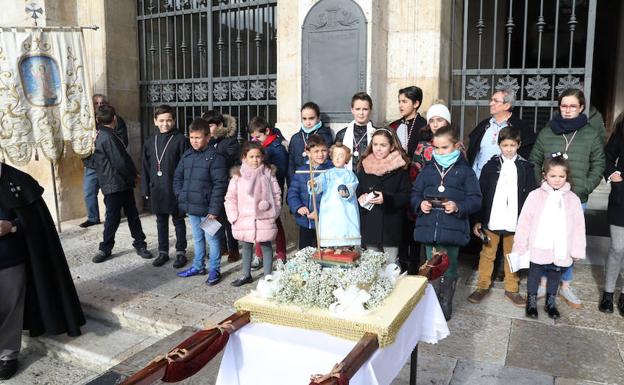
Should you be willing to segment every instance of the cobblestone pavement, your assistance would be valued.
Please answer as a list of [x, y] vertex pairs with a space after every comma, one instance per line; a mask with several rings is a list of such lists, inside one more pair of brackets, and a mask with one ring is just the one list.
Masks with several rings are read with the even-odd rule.
[[[451, 335], [436, 345], [422, 344], [419, 350], [418, 384], [554, 384], [558, 385], [587, 384], [624, 384], [624, 318], [617, 314], [603, 314], [597, 310], [603, 279], [602, 261], [608, 249], [608, 238], [588, 237], [589, 260], [575, 267], [574, 286], [584, 303], [583, 309], [574, 311], [559, 301], [562, 318], [554, 322], [541, 311], [538, 321], [524, 318], [524, 311], [504, 300], [502, 283], [495, 283], [490, 295], [479, 305], [469, 304], [466, 299], [476, 285], [476, 258], [463, 258], [460, 270], [461, 278], [455, 295], [453, 319], [449, 323]], [[195, 327], [219, 321], [231, 313], [234, 300], [247, 293], [251, 287], [234, 288], [229, 283], [239, 275], [240, 263], [229, 263], [223, 258], [223, 282], [210, 288], [204, 284], [205, 276], [178, 278], [170, 262], [159, 269], [137, 256], [131, 246], [131, 237], [124, 221], [120, 226], [112, 259], [97, 265], [90, 261], [97, 249], [103, 226], [82, 229], [76, 226], [80, 221], [65, 222], [61, 238], [80, 298], [92, 325], [86, 327], [82, 341], [67, 348], [72, 342], [62, 338], [53, 343], [40, 343], [26, 339], [20, 372], [9, 384], [63, 384], [84, 383], [149, 345], [185, 326]], [[218, 364], [217, 359], [187, 384], [214, 384]], [[145, 215], [142, 219], [150, 250], [157, 252], [155, 217]], [[409, 366], [407, 365], [392, 385], [408, 385]], [[85, 355], [81, 349], [96, 351]]]

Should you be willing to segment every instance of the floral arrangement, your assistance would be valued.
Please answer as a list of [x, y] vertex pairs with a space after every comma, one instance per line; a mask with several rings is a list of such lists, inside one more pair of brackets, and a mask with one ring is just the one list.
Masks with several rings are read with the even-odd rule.
[[395, 264], [387, 265], [385, 253], [363, 250], [360, 257], [355, 263], [353, 267], [346, 268], [338, 267], [322, 267], [320, 263], [312, 258], [316, 249], [309, 247], [298, 251], [286, 264], [279, 261], [273, 275], [266, 277], [259, 282], [256, 292], [261, 297], [281, 303], [290, 304], [306, 308], [329, 308], [335, 313], [358, 313], [375, 308], [388, 296], [393, 289], [400, 270]]

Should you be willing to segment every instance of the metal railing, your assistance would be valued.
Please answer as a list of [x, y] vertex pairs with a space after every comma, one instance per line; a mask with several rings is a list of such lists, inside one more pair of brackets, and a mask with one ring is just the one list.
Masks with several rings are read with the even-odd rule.
[[193, 118], [201, 116], [202, 112], [213, 108], [236, 117], [238, 124], [238, 137], [246, 137], [246, 126], [252, 117], [262, 115], [273, 125], [276, 118], [276, 0], [137, 0], [137, 19], [139, 34], [142, 136], [146, 137], [152, 129], [153, 109], [160, 104], [168, 104], [177, 109], [177, 126], [185, 132]]
[[516, 96], [515, 113], [532, 124], [536, 131], [542, 128], [553, 116], [559, 94], [569, 88], [584, 89], [587, 111], [590, 107], [593, 49], [596, 12], [596, 0], [454, 0], [452, 9], [453, 17], [452, 31], [454, 42], [461, 41], [461, 60], [458, 59], [457, 49], [452, 49], [451, 60], [451, 113], [459, 121], [462, 136], [468, 133], [483, 119], [489, 115], [488, 105], [491, 94], [497, 90], [511, 90]]

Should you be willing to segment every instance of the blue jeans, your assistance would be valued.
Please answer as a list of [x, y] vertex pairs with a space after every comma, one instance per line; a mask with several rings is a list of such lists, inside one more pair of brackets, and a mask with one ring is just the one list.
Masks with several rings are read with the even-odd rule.
[[97, 196], [99, 188], [99, 185], [96, 171], [97, 170], [85, 167], [84, 170], [83, 187], [83, 191], [86, 209], [87, 209], [87, 219], [92, 222], [100, 222], [99, 208]]
[[221, 261], [220, 242], [223, 235], [223, 228], [220, 228], [218, 232], [213, 236], [210, 235], [203, 230], [200, 226], [201, 222], [205, 219], [205, 216], [189, 215], [189, 220], [191, 227], [194, 246], [194, 258], [193, 265], [197, 270], [204, 268], [205, 265], [204, 260], [206, 256], [206, 243], [208, 243], [209, 251], [209, 272], [220, 272]]

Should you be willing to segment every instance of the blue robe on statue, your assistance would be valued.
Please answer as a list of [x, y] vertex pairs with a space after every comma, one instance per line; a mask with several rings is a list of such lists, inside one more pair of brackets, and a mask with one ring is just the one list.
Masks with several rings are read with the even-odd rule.
[[320, 247], [360, 246], [361, 242], [359, 208], [356, 193], [356, 189], [358, 185], [358, 180], [354, 172], [346, 168], [333, 168], [315, 177], [318, 186], [315, 190], [323, 193], [320, 203], [319, 214], [319, 225]]

